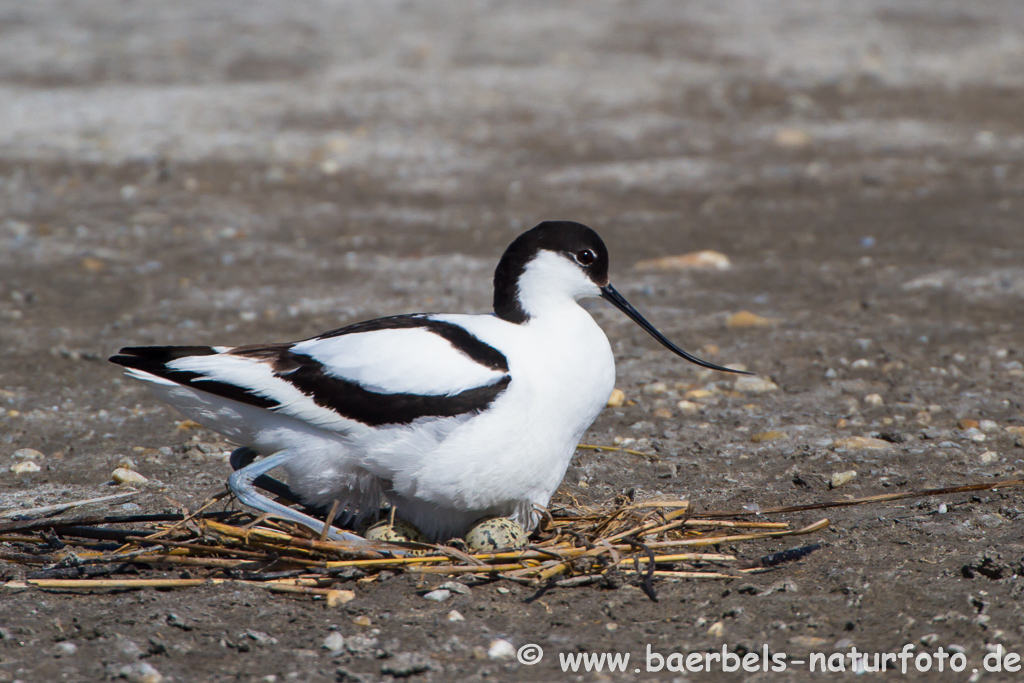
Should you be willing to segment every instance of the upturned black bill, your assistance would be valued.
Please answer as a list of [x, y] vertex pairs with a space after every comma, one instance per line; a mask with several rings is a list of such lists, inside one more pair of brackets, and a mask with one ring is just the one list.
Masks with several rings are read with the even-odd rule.
[[609, 284], [601, 288], [602, 297], [624, 313], [661, 344], [679, 356], [695, 364], [710, 369], [733, 373], [750, 375], [754, 373], [731, 369], [708, 362], [691, 355], [674, 344], [661, 333], [638, 312], [610, 283]]

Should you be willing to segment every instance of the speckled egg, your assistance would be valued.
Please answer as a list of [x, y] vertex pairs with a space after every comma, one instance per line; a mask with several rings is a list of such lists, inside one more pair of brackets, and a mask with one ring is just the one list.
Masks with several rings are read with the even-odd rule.
[[391, 542], [411, 542], [424, 543], [428, 541], [419, 529], [405, 521], [397, 520], [392, 524], [387, 520], [382, 520], [369, 527], [363, 535], [367, 540]]
[[497, 517], [483, 520], [475, 525], [466, 535], [465, 540], [468, 547], [476, 552], [487, 552], [499, 549], [510, 548], [525, 548], [528, 543], [528, 533], [519, 525], [507, 517]]

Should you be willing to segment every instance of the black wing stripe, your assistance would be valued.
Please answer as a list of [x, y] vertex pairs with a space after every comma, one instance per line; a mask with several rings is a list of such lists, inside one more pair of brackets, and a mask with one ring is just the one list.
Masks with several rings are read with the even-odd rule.
[[343, 416], [372, 427], [407, 424], [424, 417], [451, 417], [484, 411], [505, 389], [512, 380], [508, 375], [489, 385], [469, 389], [454, 395], [424, 395], [405, 393], [379, 393], [367, 390], [357, 383], [338, 378], [326, 373], [322, 365], [310, 357], [286, 351], [279, 357], [275, 368], [276, 374], [312, 398], [314, 402]]
[[[321, 407], [331, 410], [343, 417], [372, 427], [407, 424], [424, 417], [451, 417], [483, 411], [505, 390], [512, 379], [507, 375], [491, 385], [472, 388], [451, 396], [443, 395], [432, 396], [404, 393], [383, 394], [368, 390], [355, 383], [329, 375], [321, 364], [311, 357], [291, 352], [288, 344], [233, 349], [232, 354], [251, 358], [269, 363], [277, 376], [291, 384]], [[110, 358], [111, 362], [130, 368], [137, 369], [218, 396], [266, 409], [281, 409], [281, 401], [254, 394], [244, 387], [204, 378], [200, 373], [169, 368], [166, 363], [185, 357], [218, 354], [212, 347], [129, 347]]]
[[481, 340], [465, 329], [455, 324], [443, 321], [433, 320], [420, 314], [394, 316], [356, 323], [318, 336], [317, 339], [336, 337], [350, 334], [393, 329], [403, 329], [420, 328], [425, 329], [445, 339], [456, 349], [476, 362], [493, 370], [507, 373], [509, 369], [506, 357], [499, 351]]
[[206, 379], [199, 373], [169, 368], [166, 364], [178, 359], [193, 356], [217, 355], [218, 351], [208, 346], [164, 346], [162, 347], [126, 347], [121, 349], [119, 354], [109, 358], [111, 362], [130, 368], [141, 370], [183, 385], [201, 390], [219, 396], [263, 408], [273, 408], [281, 405], [278, 401], [251, 393], [246, 388], [228, 383]]

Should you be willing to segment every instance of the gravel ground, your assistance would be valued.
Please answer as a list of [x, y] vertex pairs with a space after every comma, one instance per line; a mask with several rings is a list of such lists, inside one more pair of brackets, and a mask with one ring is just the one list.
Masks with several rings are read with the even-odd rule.
[[[491, 271], [508, 241], [540, 220], [559, 217], [588, 223], [609, 243], [615, 285], [672, 338], [717, 362], [743, 365], [773, 384], [750, 385], [682, 363], [601, 302], [590, 307], [611, 338], [627, 405], [604, 412], [584, 440], [655, 452], [657, 463], [620, 453], [580, 451], [563, 489], [591, 502], [628, 490], [684, 496], [703, 508], [766, 507], [1018, 477], [1024, 459], [1021, 402], [1024, 283], [1024, 8], [1018, 1], [702, 2], [431, 3], [121, 2], [0, 2], [0, 499], [8, 509], [111, 494], [111, 471], [127, 457], [151, 484], [123, 510], [177, 510], [223, 489], [226, 444], [211, 432], [182, 429], [177, 416], [103, 360], [125, 344], [231, 344], [297, 339], [364, 318], [411, 311], [486, 311]], [[776, 571], [729, 582], [662, 582], [656, 604], [633, 585], [548, 590], [485, 583], [440, 603], [418, 597], [446, 580], [397, 575], [379, 583], [351, 583], [357, 599], [341, 607], [244, 588], [80, 594], [2, 589], [0, 681], [90, 681], [669, 680], [801, 681], [807, 668], [751, 673], [646, 672], [645, 652], [769, 651], [788, 654], [916, 651], [964, 652], [966, 671], [899, 675], [900, 680], [1019, 680], [1019, 673], [984, 671], [982, 658], [997, 647], [1024, 654], [1022, 494], [1009, 489], [831, 511], [821, 550]], [[630, 652], [625, 673], [562, 673], [558, 654]], [[637, 262], [706, 248], [729, 256], [731, 269], [644, 269]], [[528, 667], [505, 655], [531, 642], [548, 654]], [[765, 554], [797, 545], [785, 539], [737, 552]], [[848, 437], [882, 438], [882, 448], [864, 449]], [[858, 476], [833, 492], [832, 475], [850, 471]], [[0, 561], [3, 576], [18, 579], [24, 568]], [[28, 459], [41, 470], [16, 474], [9, 467]]]

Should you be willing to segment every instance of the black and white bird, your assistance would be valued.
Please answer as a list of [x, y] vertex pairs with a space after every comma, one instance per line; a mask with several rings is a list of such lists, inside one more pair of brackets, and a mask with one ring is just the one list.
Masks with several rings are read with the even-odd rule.
[[[127, 375], [144, 381], [155, 394], [193, 420], [250, 449], [236, 459], [229, 485], [241, 503], [321, 531], [323, 522], [260, 494], [253, 483], [277, 467], [287, 472], [287, 487], [306, 505], [346, 510], [353, 515], [376, 514], [384, 502], [432, 541], [462, 535], [477, 521], [491, 516], [508, 517], [529, 531], [540, 521], [536, 506], [545, 507], [561, 482], [580, 439], [604, 407], [614, 387], [615, 367], [610, 343], [592, 316], [576, 302], [589, 296], [606, 299], [672, 352], [705, 368], [735, 372], [692, 356], [665, 338], [610, 285], [608, 249], [594, 230], [575, 222], [544, 222], [516, 238], [503, 254], [494, 274], [493, 314], [409, 314], [361, 322], [299, 342], [231, 347], [173, 346], [123, 348], [111, 361], [128, 368]], [[330, 527], [330, 538], [352, 540], [360, 537]]]

